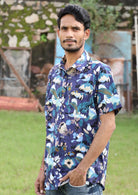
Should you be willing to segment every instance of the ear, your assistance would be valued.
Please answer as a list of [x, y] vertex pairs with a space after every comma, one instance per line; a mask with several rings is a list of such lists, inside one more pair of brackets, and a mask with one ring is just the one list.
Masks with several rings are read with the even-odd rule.
[[58, 27], [57, 32], [58, 38], [59, 36], [59, 29]]
[[90, 34], [90, 29], [86, 29], [85, 32], [84, 39], [87, 40], [89, 38]]

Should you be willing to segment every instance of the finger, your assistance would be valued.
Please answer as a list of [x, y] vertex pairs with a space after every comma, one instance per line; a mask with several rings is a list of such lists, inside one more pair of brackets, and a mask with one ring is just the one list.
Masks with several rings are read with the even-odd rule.
[[44, 181], [40, 181], [40, 194], [44, 194]]
[[60, 179], [60, 182], [67, 181], [65, 180], [69, 179], [69, 172], [68, 174], [64, 176], [64, 177]]
[[40, 191], [39, 195], [46, 195], [46, 192], [44, 190], [40, 190]]
[[44, 189], [44, 183], [42, 181], [40, 184], [40, 193], [43, 193]]
[[39, 183], [37, 181], [35, 184], [35, 193], [38, 194], [40, 189]]
[[36, 182], [35, 185], [35, 193], [38, 195], [45, 195], [45, 194], [44, 190], [40, 190], [40, 186], [39, 182]]
[[44, 190], [42, 194], [40, 191], [37, 191], [36, 193], [35, 191], [36, 195], [45, 195]]
[[36, 195], [43, 195], [39, 193], [41, 192], [37, 192]]
[[43, 194], [43, 190], [40, 190], [40, 194]]

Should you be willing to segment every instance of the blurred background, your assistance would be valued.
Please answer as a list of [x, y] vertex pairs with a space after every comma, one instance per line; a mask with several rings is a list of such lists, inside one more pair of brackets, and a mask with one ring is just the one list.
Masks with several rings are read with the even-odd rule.
[[[138, 110], [138, 64], [137, 60], [138, 46], [138, 2], [134, 0], [110, 0], [112, 1], [105, 0], [67, 1], [68, 0], [46, 1], [43, 0], [39, 1], [34, 0], [29, 1], [17, 0], [1, 0], [0, 3], [0, 108], [6, 108], [7, 103], [10, 100], [17, 103], [17, 108], [18, 106], [18, 102], [22, 102], [27, 108], [30, 104], [30, 109], [41, 110], [44, 105], [47, 80], [48, 74], [53, 65], [59, 62], [64, 54], [56, 34], [57, 25], [56, 24], [58, 10], [63, 7], [69, 2], [79, 4], [89, 11], [91, 19], [91, 35], [85, 46], [85, 48], [91, 55], [93, 59], [98, 59], [111, 66], [118, 92], [120, 96], [123, 107], [122, 112], [132, 112]], [[31, 100], [28, 104], [28, 98], [38, 99], [35, 101]], [[38, 105], [34, 108], [34, 104]]]

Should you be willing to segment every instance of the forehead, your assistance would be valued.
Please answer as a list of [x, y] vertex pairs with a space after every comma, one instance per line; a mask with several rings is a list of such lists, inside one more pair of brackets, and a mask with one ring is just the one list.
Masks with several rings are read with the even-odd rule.
[[61, 18], [60, 24], [60, 28], [62, 26], [75, 26], [84, 27], [84, 25], [78, 21], [77, 21], [73, 15], [68, 14], [64, 16]]

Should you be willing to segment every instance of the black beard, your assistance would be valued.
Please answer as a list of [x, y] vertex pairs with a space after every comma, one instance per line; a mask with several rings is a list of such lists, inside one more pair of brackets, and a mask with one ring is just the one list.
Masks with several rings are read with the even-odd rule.
[[[80, 47], [76, 48], [66, 48], [62, 47], [64, 50], [71, 53], [79, 51], [83, 46], [83, 43]], [[62, 46], [62, 45], [61, 44], [61, 46]]]
[[80, 48], [76, 48], [72, 49], [73, 48], [66, 48], [68, 49], [64, 48], [63, 47], [64, 50], [71, 53], [76, 52], [80, 50]]

